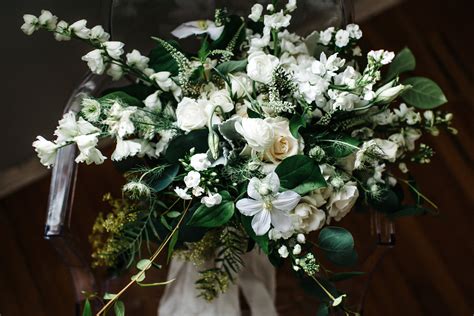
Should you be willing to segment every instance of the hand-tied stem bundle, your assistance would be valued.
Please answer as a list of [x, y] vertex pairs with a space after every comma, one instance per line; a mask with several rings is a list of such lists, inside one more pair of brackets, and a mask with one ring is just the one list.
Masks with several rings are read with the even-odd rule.
[[[160, 285], [165, 283], [144, 283], [146, 270], [158, 266], [154, 261], [165, 246], [169, 257], [176, 256], [197, 264], [214, 261], [213, 268], [200, 271], [201, 278], [196, 285], [203, 298], [210, 301], [225, 291], [245, 264], [241, 256], [256, 246], [277, 266], [285, 259], [289, 261], [297, 277], [311, 281], [321, 299], [320, 315], [339, 309], [349, 313], [344, 294], [338, 291], [332, 281], [356, 274], [337, 274], [322, 266], [322, 257], [336, 265], [351, 266], [357, 261], [353, 238], [347, 230], [333, 225], [343, 219], [356, 204], [361, 210], [370, 207], [391, 217], [423, 214], [437, 207], [419, 191], [407, 168], [410, 163], [429, 163], [434, 151], [429, 146], [416, 143], [424, 132], [436, 136], [441, 128], [456, 133], [451, 126], [452, 114], [433, 110], [447, 101], [434, 81], [421, 77], [399, 78], [415, 68], [415, 58], [407, 47], [397, 54], [383, 50], [371, 51], [363, 55], [357, 43], [363, 34], [355, 23], [339, 29], [332, 27], [303, 37], [287, 30], [297, 3], [292, 0], [285, 4], [254, 5], [248, 19], [232, 15], [224, 9], [216, 10], [214, 21], [207, 20], [184, 23], [171, 33], [179, 39], [195, 35], [201, 46], [197, 52], [184, 52], [177, 41], [152, 37], [157, 46], [145, 57], [135, 49], [125, 55], [123, 42], [111, 41], [101, 25], [88, 29], [85, 19], [70, 24], [43, 10], [40, 16], [25, 15], [22, 30], [29, 35], [40, 29], [51, 31], [59, 42], [76, 39], [92, 46], [93, 50], [82, 57], [94, 74], [108, 74], [114, 80], [133, 77], [133, 84], [110, 90], [97, 98], [84, 98], [79, 113], [65, 113], [55, 132], [56, 140], [50, 142], [39, 135], [33, 145], [43, 165], [52, 166], [61, 147], [75, 144], [79, 151], [76, 162], [102, 164], [106, 158], [97, 147], [99, 139], [112, 138], [117, 144], [110, 158], [115, 161], [127, 160], [126, 183], [120, 200], [107, 195], [113, 211], [97, 218], [91, 238], [94, 250], [92, 264], [120, 270], [136, 266], [138, 271], [126, 288], [117, 294], [107, 294], [108, 302], [99, 314], [113, 304], [119, 313], [124, 307], [118, 298], [131, 284]], [[414, 194], [414, 205], [402, 205], [402, 185]], [[309, 242], [307, 235], [318, 231], [317, 241]], [[161, 245], [156, 252], [151, 249], [155, 243]]]

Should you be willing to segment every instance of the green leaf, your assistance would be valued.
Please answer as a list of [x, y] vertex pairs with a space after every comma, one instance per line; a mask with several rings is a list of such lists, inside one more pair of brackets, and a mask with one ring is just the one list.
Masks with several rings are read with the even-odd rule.
[[336, 265], [345, 267], [349, 267], [353, 266], [357, 263], [358, 259], [358, 255], [355, 249], [353, 249], [349, 251], [337, 252], [326, 252], [325, 254], [328, 260], [335, 264]]
[[252, 217], [248, 216], [243, 216], [242, 214], [241, 219], [241, 221], [244, 228], [246, 232], [249, 236], [251, 238], [257, 243], [264, 253], [268, 255], [269, 253], [269, 241], [268, 234], [266, 234], [261, 236], [257, 236], [251, 226]]
[[412, 87], [406, 90], [402, 95], [402, 99], [407, 103], [416, 107], [417, 108], [425, 110], [433, 109], [447, 102], [447, 98], [446, 97], [439, 86], [433, 81], [427, 78], [421, 77], [414, 77], [406, 79], [403, 83], [405, 85], [411, 85]]
[[114, 92], [121, 91], [139, 100], [144, 100], [148, 96], [157, 90], [151, 86], [148, 86], [140, 82], [140, 83], [133, 84], [125, 86], [117, 87], [115, 87], [105, 90], [102, 95], [106, 95], [111, 93]]
[[356, 276], [364, 275], [366, 273], [362, 272], [355, 271], [353, 272], [346, 272], [336, 273], [329, 277], [329, 281], [334, 282], [336, 282], [346, 280]]
[[136, 283], [141, 282], [145, 279], [146, 275], [145, 273], [140, 271], [141, 272], [139, 272], [131, 277], [131, 280], [136, 282], [138, 282]]
[[111, 300], [115, 298], [116, 296], [116, 294], [110, 293], [105, 293], [103, 298], [105, 299], [103, 300]]
[[355, 264], [357, 261], [357, 254], [354, 249], [354, 240], [350, 232], [343, 228], [339, 227], [331, 226], [327, 226], [321, 230], [318, 239], [318, 247], [324, 250], [326, 257], [332, 262], [338, 265], [349, 266]]
[[216, 67], [219, 72], [224, 75], [228, 75], [227, 74], [236, 72], [243, 71], [246, 69], [247, 64], [247, 60], [245, 59], [243, 60], [231, 60], [220, 64]]
[[326, 154], [331, 157], [338, 158], [343, 158], [348, 156], [354, 152], [358, 150], [361, 143], [358, 139], [345, 135], [339, 137], [320, 139], [321, 146]]
[[299, 138], [299, 129], [302, 127], [306, 127], [306, 119], [304, 115], [300, 115], [296, 114], [298, 115], [293, 115], [291, 119], [290, 118], [289, 126], [291, 134], [296, 138]]
[[82, 311], [82, 316], [92, 316], [92, 312], [91, 305], [89, 299], [86, 299], [84, 303], [83, 312]]
[[140, 100], [122, 91], [117, 91], [110, 93], [103, 96], [98, 99], [101, 103], [103, 102], [118, 101], [125, 105], [129, 106], [133, 106], [142, 107], [145, 105]]
[[209, 149], [208, 144], [208, 131], [209, 130], [205, 129], [191, 131], [187, 134], [178, 136], [171, 141], [165, 154], [165, 158], [172, 163], [178, 163], [181, 158], [188, 154], [191, 148], [195, 148], [195, 153], [205, 153]]
[[116, 301], [114, 305], [114, 311], [116, 316], [125, 316], [125, 307], [123, 302], [121, 301]]
[[175, 211], [171, 211], [165, 215], [170, 218], [175, 218], [180, 216], [182, 214], [179, 212]]
[[178, 163], [173, 165], [168, 166], [170, 167], [166, 167], [159, 177], [152, 179], [150, 185], [153, 189], [155, 192], [159, 192], [167, 188], [174, 180], [179, 171], [179, 167]]
[[384, 213], [392, 213], [398, 211], [401, 207], [401, 203], [399, 198], [397, 194], [392, 190], [388, 189], [384, 189], [376, 198], [369, 197], [368, 202], [372, 206], [377, 210]]
[[[233, 39], [239, 31], [244, 23], [243, 19], [240, 17], [235, 15], [231, 15], [228, 20], [225, 24], [224, 29], [220, 37], [214, 41], [210, 45], [210, 50], [221, 49], [226, 49], [229, 44]], [[235, 48], [239, 47], [245, 38], [245, 31], [241, 31], [234, 46]]]
[[[155, 70], [155, 72], [166, 71], [170, 72], [174, 76], [178, 74], [179, 70], [178, 64], [167, 50], [158, 42], [156, 48], [152, 49], [149, 55], [150, 60], [149, 63], [149, 67]], [[179, 50], [179, 45], [175, 40], [166, 41]]]
[[324, 187], [327, 185], [321, 173], [318, 165], [314, 160], [307, 156], [303, 155], [295, 155], [285, 159], [279, 164], [275, 170], [280, 179], [281, 187], [294, 191], [301, 195], [303, 195], [318, 188]]
[[321, 303], [318, 308], [316, 314], [316, 316], [328, 316], [329, 314], [329, 308], [327, 304], [325, 303]]
[[152, 262], [148, 259], [141, 259], [136, 265], [137, 269], [142, 270], [147, 270], [152, 267]]
[[400, 74], [405, 72], [414, 70], [416, 66], [416, 62], [415, 58], [413, 54], [409, 48], [405, 47], [396, 55], [394, 59], [390, 65], [384, 82], [388, 82], [393, 79]]
[[174, 249], [178, 240], [179, 231], [177, 230], [176, 230], [171, 239], [169, 243], [168, 248], [167, 261], [169, 262], [174, 251]]
[[401, 217], [407, 216], [411, 216], [424, 215], [428, 213], [433, 213], [432, 211], [426, 208], [414, 205], [415, 206], [406, 206], [404, 207], [400, 210], [395, 212], [388, 215], [390, 219], [395, 219]]
[[222, 200], [221, 204], [214, 206], [210, 208], [204, 205], [199, 206], [196, 210], [191, 218], [187, 224], [193, 226], [210, 228], [217, 227], [221, 226], [228, 222], [232, 217], [234, 213], [235, 209], [235, 205], [231, 198], [230, 194], [226, 191], [219, 192], [222, 196]]

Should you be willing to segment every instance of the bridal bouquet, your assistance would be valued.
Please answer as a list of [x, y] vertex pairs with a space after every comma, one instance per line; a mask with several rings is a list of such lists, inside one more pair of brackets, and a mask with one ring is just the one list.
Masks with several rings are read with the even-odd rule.
[[[409, 172], [410, 164], [428, 164], [434, 152], [429, 146], [417, 142], [424, 132], [436, 136], [442, 128], [457, 133], [451, 125], [452, 114], [434, 110], [447, 101], [437, 84], [424, 77], [402, 77], [415, 68], [415, 58], [407, 47], [397, 54], [383, 50], [374, 50], [364, 54], [358, 45], [363, 33], [356, 24], [314, 32], [305, 38], [288, 30], [296, 2], [292, 0], [282, 5], [276, 1], [266, 7], [256, 3], [247, 18], [235, 16], [223, 9], [216, 10], [214, 20], [188, 21], [171, 32], [178, 39], [194, 36], [200, 44], [198, 52], [185, 52], [176, 41], [152, 37], [157, 46], [146, 56], [134, 49], [126, 53], [122, 42], [112, 41], [101, 26], [88, 27], [85, 19], [69, 24], [43, 9], [40, 16], [25, 15], [22, 30], [29, 35], [40, 29], [51, 31], [58, 41], [80, 40], [94, 48], [82, 58], [95, 75], [107, 74], [114, 80], [132, 79], [132, 84], [106, 91], [102, 96], [84, 98], [79, 112], [64, 113], [51, 141], [39, 136], [33, 145], [42, 163], [48, 167], [54, 166], [58, 149], [75, 144], [78, 148], [77, 163], [102, 164], [107, 158], [98, 147], [99, 139], [110, 138], [117, 144], [109, 159], [119, 162], [127, 180], [120, 199], [106, 195], [113, 212], [98, 216], [90, 238], [93, 246], [93, 265], [119, 270], [137, 267], [138, 272], [130, 282], [145, 286], [146, 271], [157, 266], [155, 259], [166, 248], [168, 259], [175, 256], [197, 264], [212, 260], [212, 267], [201, 271], [196, 286], [204, 300], [212, 301], [232, 284], [245, 263], [241, 256], [256, 247], [276, 266], [287, 260], [298, 278], [308, 281], [320, 296], [319, 316], [339, 309], [351, 314], [344, 294], [336, 289], [334, 282], [358, 273], [334, 273], [323, 265], [328, 262], [338, 266], [352, 266], [357, 260], [352, 234], [337, 225], [355, 207], [362, 209], [372, 208], [391, 218], [432, 212], [437, 207], [420, 192]], [[107, 295], [103, 312], [114, 304], [117, 315], [124, 310], [119, 298], [123, 292]], [[403, 205], [403, 185], [414, 194], [414, 204]], [[86, 301], [86, 313], [90, 313], [90, 304]]]

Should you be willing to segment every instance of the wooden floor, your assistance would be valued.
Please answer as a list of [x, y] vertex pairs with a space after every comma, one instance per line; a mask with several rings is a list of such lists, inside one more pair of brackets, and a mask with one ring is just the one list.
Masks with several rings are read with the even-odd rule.
[[[396, 222], [397, 245], [382, 263], [377, 271], [369, 292], [366, 316], [439, 315], [469, 316], [474, 313], [474, 181], [473, 171], [474, 141], [474, 69], [473, 54], [474, 8], [471, 0], [448, 1], [410, 0], [364, 23], [365, 39], [364, 46], [397, 50], [409, 45], [417, 57], [417, 75], [432, 77], [442, 86], [449, 100], [449, 110], [455, 113], [455, 123], [459, 131], [458, 137], [442, 134], [435, 142], [429, 137], [426, 142], [432, 144], [437, 154], [431, 165], [414, 169], [421, 187], [440, 206], [440, 216], [403, 219]], [[69, 276], [61, 260], [42, 237], [49, 182], [46, 178], [0, 201], [0, 316], [39, 316], [74, 315], [74, 299]], [[74, 233], [83, 241], [84, 250], [89, 251], [86, 240], [95, 214], [105, 207], [100, 201], [102, 195], [122, 181], [109, 164], [98, 167], [80, 168], [73, 224]], [[281, 315], [315, 315], [314, 302], [302, 293], [286, 269], [278, 272], [278, 307]], [[161, 289], [141, 289], [126, 295], [127, 302], [133, 303], [138, 294], [150, 300], [139, 315], [154, 315]], [[351, 213], [343, 222], [357, 235], [368, 230], [367, 219]]]

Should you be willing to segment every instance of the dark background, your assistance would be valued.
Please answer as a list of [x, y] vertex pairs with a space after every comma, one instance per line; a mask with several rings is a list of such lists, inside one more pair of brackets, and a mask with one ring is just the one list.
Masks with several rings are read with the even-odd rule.
[[[396, 222], [397, 245], [384, 259], [376, 272], [368, 296], [366, 316], [390, 315], [472, 315], [474, 311], [474, 246], [473, 237], [474, 189], [473, 162], [474, 66], [473, 57], [474, 8], [471, 0], [409, 0], [363, 22], [364, 48], [383, 48], [397, 51], [406, 46], [410, 47], [417, 58], [416, 74], [429, 77], [440, 83], [450, 102], [445, 109], [455, 113], [455, 125], [460, 133], [456, 136], [441, 134], [438, 138], [428, 137], [424, 141], [431, 145], [437, 153], [430, 165], [413, 168], [423, 192], [434, 200], [440, 208], [440, 215], [401, 219]], [[45, 177], [0, 200], [0, 315], [5, 316], [44, 315], [73, 315], [74, 300], [70, 277], [60, 258], [42, 237], [50, 177]], [[15, 47], [9, 47], [9, 32], [18, 30], [10, 25], [20, 25], [20, 15], [12, 16], [2, 9], [3, 25], [9, 24], [8, 29], [2, 28], [2, 70], [2, 94], [14, 94], [17, 102], [10, 104], [2, 103], [2, 136], [12, 141], [23, 132], [17, 124], [14, 130], [4, 130], [8, 120], [20, 121], [37, 134], [49, 134], [61, 112], [64, 97], [77, 82], [84, 70], [78, 61], [84, 50], [74, 43], [56, 44], [44, 35], [27, 38]], [[73, 224], [73, 229], [87, 251], [87, 236], [96, 213], [107, 208], [101, 201], [101, 196], [112, 189], [117, 193], [120, 177], [108, 163], [102, 166], [80, 167]], [[315, 315], [315, 302], [304, 295], [287, 269], [278, 271], [278, 307], [281, 315]], [[147, 298], [150, 302], [143, 308], [145, 315], [154, 315], [161, 289], [134, 289], [124, 297], [131, 303], [138, 296]], [[344, 219], [343, 223], [357, 236], [369, 229], [368, 219], [354, 213]], [[93, 15], [91, 7], [85, 4], [71, 13], [69, 5], [63, 4], [54, 12], [66, 18]], [[29, 76], [51, 83], [47, 91], [37, 91], [34, 85], [24, 85], [21, 78]], [[55, 54], [63, 70], [51, 71], [44, 59], [45, 54]], [[40, 11], [29, 1], [15, 1], [15, 12]], [[10, 164], [29, 156], [32, 152], [24, 151], [24, 157], [9, 157], [9, 147], [3, 146], [1, 157]], [[57, 104], [42, 108], [35, 107], [35, 101], [46, 95]], [[65, 92], [59, 96], [53, 97], [58, 85], [58, 77]], [[21, 117], [11, 117], [16, 110], [12, 106], [25, 108]], [[43, 46], [55, 45], [46, 52], [35, 48], [41, 41]], [[38, 120], [46, 120], [49, 125], [44, 127], [33, 127]], [[29, 61], [27, 70], [14, 57]], [[22, 143], [11, 143], [24, 148], [30, 145], [30, 141]], [[51, 51], [59, 47], [60, 53]]]

